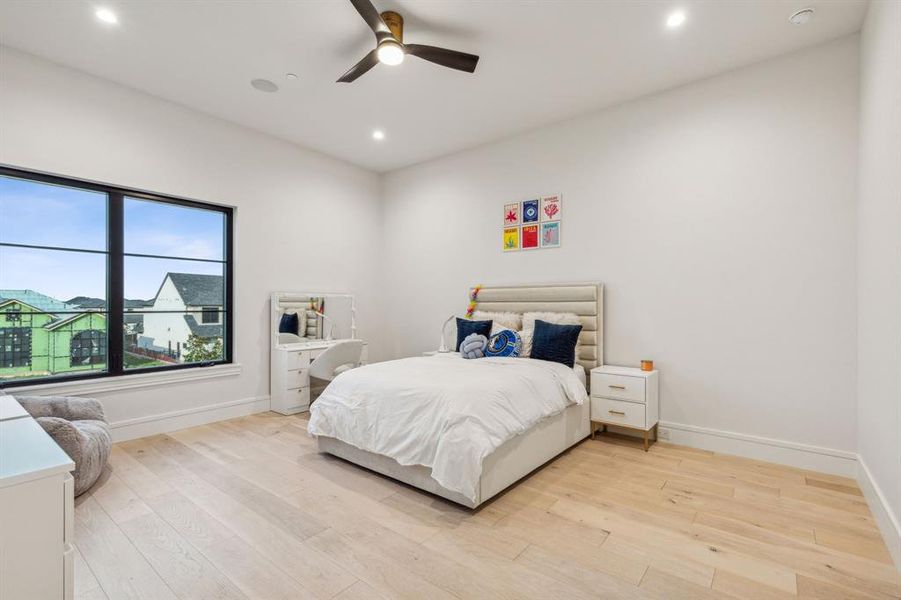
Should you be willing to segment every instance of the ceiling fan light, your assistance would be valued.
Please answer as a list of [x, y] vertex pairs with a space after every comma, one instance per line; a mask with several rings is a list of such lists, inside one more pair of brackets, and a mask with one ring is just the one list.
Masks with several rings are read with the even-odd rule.
[[377, 57], [380, 63], [388, 65], [397, 65], [403, 62], [405, 54], [402, 46], [396, 42], [390, 40], [381, 43], [378, 47], [377, 53]]

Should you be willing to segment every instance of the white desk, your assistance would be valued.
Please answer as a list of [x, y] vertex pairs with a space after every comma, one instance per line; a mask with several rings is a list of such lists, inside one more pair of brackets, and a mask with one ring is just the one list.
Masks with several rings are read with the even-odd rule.
[[74, 481], [70, 473], [76, 466], [69, 457], [25, 410], [9, 396], [0, 396], [0, 524], [0, 598], [72, 599], [74, 591], [74, 550], [72, 546], [74, 517]]
[[[311, 340], [297, 343], [276, 345], [271, 352], [270, 371], [270, 407], [272, 411], [287, 415], [294, 414], [308, 410], [310, 403], [310, 386], [309, 369], [310, 363], [329, 347], [343, 340]], [[367, 360], [367, 347], [364, 343], [360, 364], [365, 364]]]

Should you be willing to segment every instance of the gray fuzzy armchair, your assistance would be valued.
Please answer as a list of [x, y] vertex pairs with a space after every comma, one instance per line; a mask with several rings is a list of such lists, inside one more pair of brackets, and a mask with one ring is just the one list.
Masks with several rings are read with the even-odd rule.
[[15, 398], [22, 406], [43, 428], [69, 456], [75, 462], [74, 481], [74, 495], [78, 496], [88, 490], [99, 477], [109, 457], [111, 446], [111, 433], [101, 404], [97, 399], [60, 396], [28, 396], [16, 395]]

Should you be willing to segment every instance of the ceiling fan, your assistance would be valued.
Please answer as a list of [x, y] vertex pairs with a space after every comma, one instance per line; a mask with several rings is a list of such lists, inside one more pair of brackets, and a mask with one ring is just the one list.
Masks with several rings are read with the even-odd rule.
[[403, 43], [403, 18], [397, 12], [387, 11], [379, 14], [369, 0], [349, 0], [376, 35], [377, 46], [360, 61], [336, 81], [347, 83], [353, 82], [380, 62], [389, 65], [396, 65], [401, 63], [407, 54], [447, 67], [471, 73], [475, 70], [479, 57], [474, 55], [433, 46]]

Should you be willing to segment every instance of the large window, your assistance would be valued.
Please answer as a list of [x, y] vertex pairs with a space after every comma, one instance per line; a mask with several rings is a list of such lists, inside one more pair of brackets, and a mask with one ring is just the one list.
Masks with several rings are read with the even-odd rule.
[[33, 383], [41, 379], [71, 379], [203, 366], [231, 361], [231, 209], [119, 188], [0, 167], [0, 386]]

